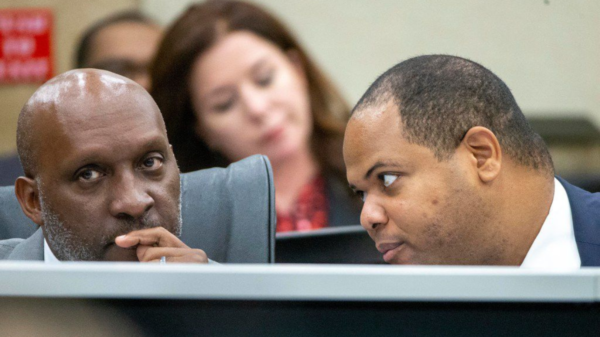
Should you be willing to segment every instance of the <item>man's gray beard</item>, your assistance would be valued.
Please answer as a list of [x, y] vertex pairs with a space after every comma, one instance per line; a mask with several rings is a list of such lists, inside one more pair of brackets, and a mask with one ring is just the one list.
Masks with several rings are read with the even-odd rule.
[[[65, 261], [101, 261], [103, 253], [102, 249], [110, 240], [114, 240], [114, 237], [108, 237], [104, 238], [103, 242], [99, 243], [97, 252], [91, 247], [85, 245], [81, 239], [68, 230], [55, 212], [51, 208], [46, 201], [40, 187], [40, 198], [41, 214], [44, 226], [45, 236], [49, 246], [58, 260]], [[175, 235], [179, 237], [182, 231], [181, 195], [178, 201], [178, 214]], [[155, 224], [144, 228], [158, 227], [160, 225]], [[131, 231], [143, 228], [131, 228]], [[94, 226], [92, 228], [99, 228]]]
[[41, 206], [42, 210], [42, 218], [47, 241], [55, 256], [62, 261], [96, 261], [100, 259], [93, 251], [74, 235], [66, 229], [63, 222], [59, 220], [58, 216], [49, 209], [42, 202]]

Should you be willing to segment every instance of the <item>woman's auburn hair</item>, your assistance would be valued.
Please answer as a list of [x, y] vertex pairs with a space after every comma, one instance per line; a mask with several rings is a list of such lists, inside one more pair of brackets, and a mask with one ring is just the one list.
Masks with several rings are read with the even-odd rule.
[[238, 31], [249, 31], [273, 43], [285, 52], [292, 51], [298, 56], [306, 75], [313, 123], [313, 129], [311, 139], [311, 148], [323, 174], [336, 176], [341, 182], [345, 181], [345, 170], [342, 155], [342, 148], [344, 129], [349, 116], [349, 107], [340, 94], [326, 77], [308, 57], [303, 49], [285, 26], [270, 14], [254, 5], [238, 1], [210, 0], [204, 3], [190, 6], [167, 30], [158, 50], [151, 68], [151, 93], [163, 115], [170, 141], [182, 173], [217, 166], [227, 166], [230, 162], [220, 154], [212, 151], [196, 133], [197, 119], [193, 109], [189, 84], [193, 66], [197, 59], [227, 33]]

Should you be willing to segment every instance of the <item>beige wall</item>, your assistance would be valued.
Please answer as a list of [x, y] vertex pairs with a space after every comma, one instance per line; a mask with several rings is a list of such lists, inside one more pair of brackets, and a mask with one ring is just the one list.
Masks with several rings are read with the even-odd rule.
[[[139, 6], [139, 0], [87, 0], [83, 1], [67, 0], [0, 0], [0, 8], [24, 8], [28, 7], [49, 8], [53, 10], [55, 23], [53, 41], [55, 60], [55, 72], [60, 73], [71, 69], [75, 46], [82, 31], [89, 25], [99, 19], [115, 11]], [[2, 85], [0, 89], [0, 155], [13, 151], [15, 147], [16, 123], [19, 111], [30, 96], [39, 85]]]
[[[428, 53], [447, 53], [463, 56], [479, 62], [490, 68], [506, 81], [527, 115], [588, 115], [600, 127], [600, 0], [510, 0], [498, 1], [476, 0], [301, 0], [255, 0], [275, 13], [294, 30], [316, 60], [340, 87], [350, 102], [354, 103], [377, 76], [392, 65], [411, 56]], [[169, 23], [193, 0], [88, 0], [84, 1], [64, 0], [0, 0], [0, 7], [49, 7], [54, 9], [56, 19], [54, 40], [57, 73], [70, 69], [74, 46], [81, 31], [92, 22], [114, 11], [137, 6], [164, 23]], [[36, 87], [32, 86], [0, 86], [0, 155], [14, 148], [16, 118], [21, 107]]]
[[[272, 11], [295, 31], [310, 53], [339, 86], [350, 102], [354, 104], [375, 78], [391, 66], [405, 59], [422, 54], [451, 54], [465, 57], [481, 63], [492, 70], [507, 83], [527, 116], [587, 116], [600, 128], [600, 1], [588, 0], [380, 0], [253, 0]], [[600, 172], [600, 145], [577, 145], [550, 149], [559, 174], [594, 173]], [[140, 0], [142, 9], [153, 15], [164, 23], [168, 23], [194, 0]]]
[[[527, 115], [580, 114], [590, 116], [600, 127], [600, 1], [590, 0], [418, 0], [254, 0], [270, 9], [291, 26], [317, 60], [339, 85], [351, 103], [355, 103], [373, 80], [384, 71], [399, 61], [421, 54], [440, 53], [459, 55], [481, 63], [501, 77], [512, 90]], [[193, 0], [141, 0], [141, 8], [167, 23]]]

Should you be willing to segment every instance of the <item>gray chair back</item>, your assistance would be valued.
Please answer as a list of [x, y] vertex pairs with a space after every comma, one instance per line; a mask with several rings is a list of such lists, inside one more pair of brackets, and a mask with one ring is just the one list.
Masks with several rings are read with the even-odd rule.
[[[181, 174], [182, 211], [183, 225], [181, 238], [188, 246], [204, 250], [210, 259], [223, 263], [274, 263], [275, 227], [276, 222], [272, 170], [267, 157], [260, 155], [255, 155], [232, 164], [226, 168], [214, 168]], [[27, 238], [39, 227], [23, 214], [15, 195], [13, 186], [0, 187], [0, 240], [12, 238]]]

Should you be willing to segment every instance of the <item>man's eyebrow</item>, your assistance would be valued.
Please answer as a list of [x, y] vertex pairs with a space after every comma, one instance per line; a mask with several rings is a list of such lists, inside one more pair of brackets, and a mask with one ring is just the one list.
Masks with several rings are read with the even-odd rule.
[[366, 172], [365, 176], [365, 180], [368, 180], [372, 174], [375, 170], [381, 167], [388, 166], [402, 166], [398, 163], [393, 161], [386, 161], [382, 162], [380, 161], [376, 163]]
[[[106, 149], [102, 149], [94, 148], [83, 155], [82, 157], [71, 160], [69, 159], [62, 162], [69, 165], [64, 167], [70, 171], [72, 170], [76, 171], [83, 167], [100, 163], [111, 159], [107, 156]], [[168, 154], [167, 150], [169, 145], [168, 140], [159, 135], [157, 135], [150, 138], [137, 148], [138, 155], [144, 155], [151, 151], [164, 151]]]
[[161, 137], [154, 137], [143, 144], [143, 149], [156, 148], [164, 147], [165, 146], [165, 142], [163, 138]]

